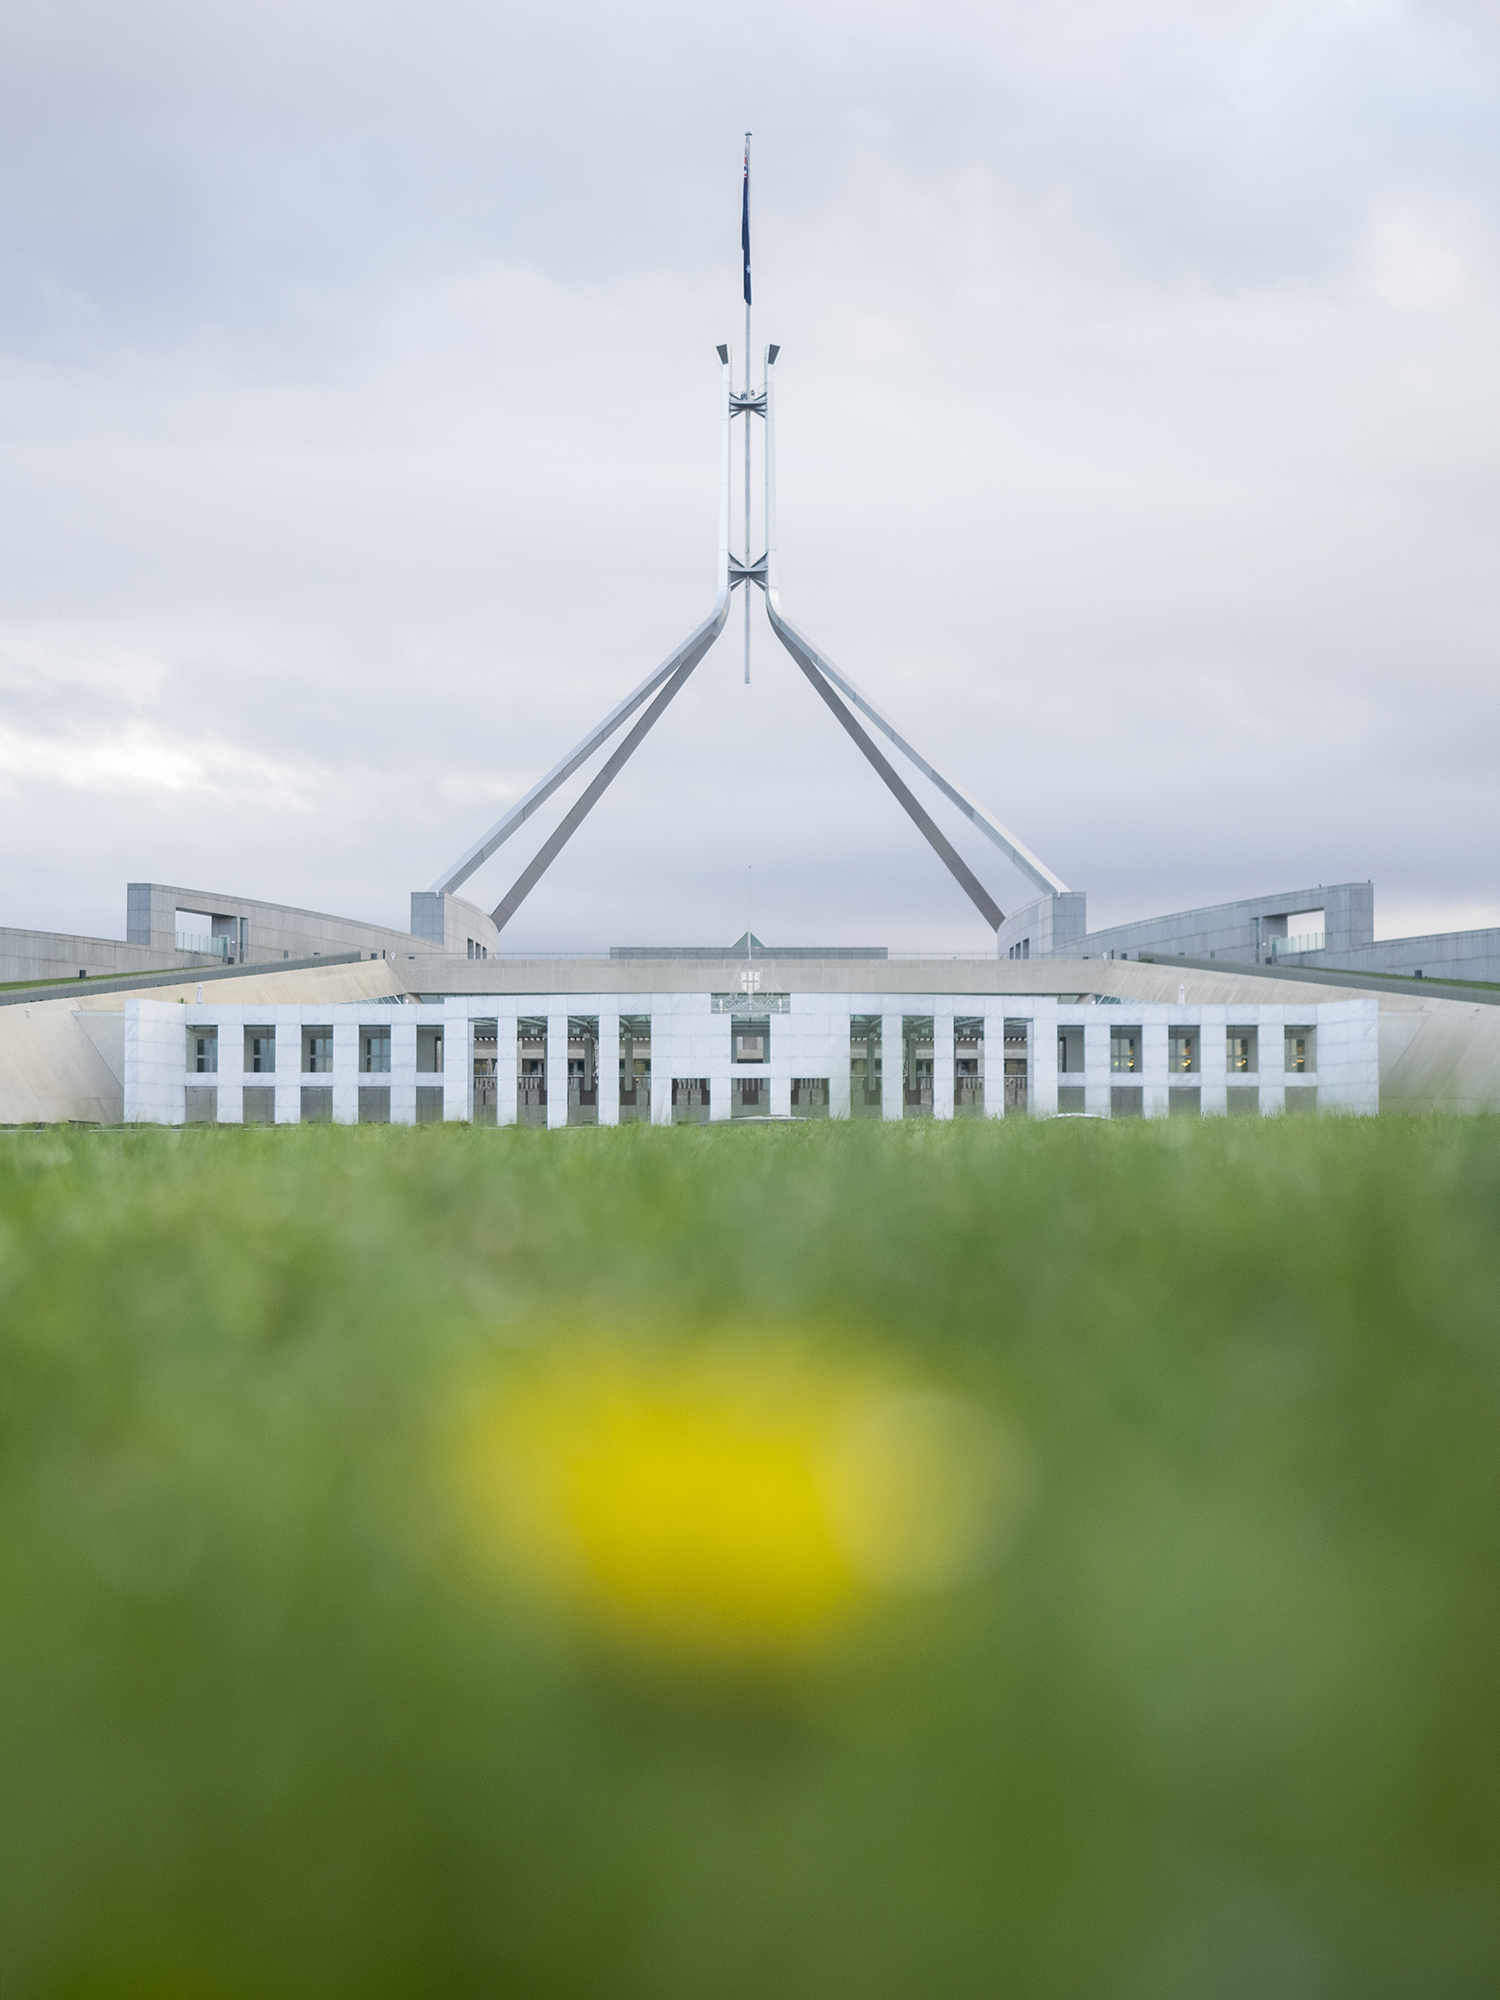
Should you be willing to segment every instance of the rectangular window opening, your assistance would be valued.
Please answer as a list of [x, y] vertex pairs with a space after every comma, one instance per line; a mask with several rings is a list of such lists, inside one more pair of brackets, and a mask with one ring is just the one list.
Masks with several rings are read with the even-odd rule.
[[1142, 1066], [1142, 1034], [1139, 1027], [1122, 1027], [1111, 1027], [1110, 1042], [1110, 1068], [1112, 1074], [1138, 1074]]
[[1025, 1019], [1007, 1019], [1004, 1024], [1004, 1112], [1007, 1117], [1026, 1113], [1030, 1107], [1030, 1085], [1029, 1056], [1031, 1023]]
[[540, 1129], [547, 1125], [546, 1034], [546, 1017], [520, 1017], [516, 1022], [516, 1060], [517, 1124]]
[[731, 1063], [736, 1064], [768, 1065], [770, 1061], [771, 1020], [769, 1014], [759, 1015], [738, 1015], [733, 1018], [731, 1026]]
[[597, 1016], [569, 1017], [567, 1032], [567, 1083], [568, 1097], [567, 1122], [569, 1126], [593, 1126], [598, 1124], [599, 1023]]
[[244, 1069], [247, 1074], [274, 1074], [276, 1067], [276, 1038], [274, 1029], [266, 1026], [253, 1026], [244, 1028]]
[[929, 1118], [933, 1115], [935, 1031], [934, 1018], [929, 1016], [903, 1016], [903, 1117], [907, 1119]]
[[953, 1027], [954, 1089], [953, 1116], [975, 1118], [984, 1116], [984, 1076], [985, 1042], [983, 1017], [965, 1017], [955, 1015]]
[[850, 1118], [881, 1118], [882, 1112], [883, 1079], [882, 1073], [882, 1016], [874, 1015], [850, 1015]]
[[1195, 1026], [1168, 1026], [1168, 1067], [1170, 1076], [1198, 1073], [1200, 1069], [1200, 1030]]
[[473, 1022], [472, 1089], [472, 1121], [475, 1126], [496, 1127], [498, 1120], [497, 1100], [498, 1090], [497, 1067], [497, 1021], [480, 1019]]
[[651, 1020], [649, 1015], [622, 1015], [620, 1017], [618, 1063], [619, 1085], [619, 1120], [620, 1124], [649, 1123], [651, 1116]]
[[816, 1119], [830, 1117], [830, 1078], [792, 1078], [790, 1109], [792, 1118]]
[[708, 1077], [673, 1078], [671, 1088], [671, 1116], [673, 1124], [707, 1124], [710, 1118], [710, 1083]]
[[1285, 1050], [1285, 1074], [1307, 1074], [1316, 1072], [1316, 1039], [1314, 1027], [1309, 1026], [1288, 1026], [1284, 1030]]

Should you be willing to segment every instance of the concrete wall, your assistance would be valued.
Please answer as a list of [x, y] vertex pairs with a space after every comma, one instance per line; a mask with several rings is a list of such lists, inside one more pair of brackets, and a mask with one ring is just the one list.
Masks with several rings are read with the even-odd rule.
[[1009, 916], [997, 931], [998, 956], [1003, 959], [1014, 957], [1020, 960], [1049, 955], [1077, 956], [1086, 949], [1083, 942], [1086, 929], [1086, 892], [1069, 892], [1065, 895], [1042, 897]]
[[246, 922], [245, 962], [255, 964], [353, 951], [366, 955], [412, 958], [432, 952], [432, 943], [409, 933], [338, 916], [212, 891], [154, 883], [131, 883], [127, 889], [127, 940], [161, 953], [174, 951], [178, 909], [204, 912], [217, 921], [214, 930]]
[[469, 959], [477, 957], [487, 958], [497, 949], [498, 933], [489, 915], [477, 906], [457, 895], [414, 891], [411, 896], [411, 933], [437, 951]]
[[1330, 964], [1357, 948], [1374, 943], [1373, 884], [1366, 882], [1324, 885], [1176, 913], [1088, 933], [1073, 949], [1073, 955], [1137, 957], [1141, 951], [1164, 957], [1175, 954], [1253, 963], [1270, 957], [1272, 936], [1287, 936], [1287, 918], [1294, 914], [1321, 909], [1325, 914], [1325, 953]]
[[110, 1017], [108, 1026], [82, 1024], [82, 1011], [62, 1000], [6, 1009], [0, 1015], [0, 1125], [40, 1123], [117, 1123], [123, 1115], [123, 1005]]
[[1325, 969], [1410, 976], [1420, 971], [1427, 978], [1500, 983], [1500, 929], [1485, 929], [1385, 940], [1354, 947], [1278, 957], [1277, 964], [1313, 970]]
[[1379, 1019], [1382, 1109], [1419, 1115], [1500, 1110], [1500, 1008], [1472, 1006], [1452, 1001], [1407, 1002], [1381, 1001]]
[[221, 961], [207, 955], [179, 953], [172, 944], [163, 949], [117, 941], [13, 928], [0, 928], [0, 985], [14, 982], [76, 979], [81, 971], [91, 976], [217, 965]]

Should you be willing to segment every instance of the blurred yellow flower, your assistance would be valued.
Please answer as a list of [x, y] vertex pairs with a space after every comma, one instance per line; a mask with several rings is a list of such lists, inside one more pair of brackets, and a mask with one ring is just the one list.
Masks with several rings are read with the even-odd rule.
[[650, 1650], [699, 1659], [771, 1658], [805, 1652], [878, 1592], [944, 1589], [972, 1573], [997, 1551], [1025, 1493], [1021, 1455], [990, 1418], [961, 1400], [807, 1362], [790, 1349], [737, 1339], [673, 1354], [596, 1341], [571, 1342], [539, 1364], [515, 1367], [477, 1399], [464, 1429], [459, 1462], [466, 1512], [483, 1545], [511, 1574]]

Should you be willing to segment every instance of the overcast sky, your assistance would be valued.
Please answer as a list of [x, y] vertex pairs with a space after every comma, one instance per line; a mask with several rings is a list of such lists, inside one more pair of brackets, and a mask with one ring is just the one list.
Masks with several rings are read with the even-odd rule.
[[[389, 922], [712, 607], [717, 504], [717, 340], [743, 347], [738, 240], [742, 130], [754, 128], [755, 344], [777, 339], [783, 608], [1089, 903], [1093, 925], [1284, 887], [1373, 877], [1379, 934], [1499, 921], [1500, 8], [1451, 0], [990, 0], [983, 5], [538, 6], [0, 0], [0, 922], [123, 936], [126, 880], [181, 881]], [[777, 646], [756, 599], [752, 687], [743, 687], [739, 617], [507, 932], [510, 946], [730, 941], [744, 929], [748, 869], [763, 939], [982, 949], [983, 925]], [[1035, 893], [947, 807], [938, 816], [1008, 910]], [[552, 822], [543, 815], [464, 892], [495, 904]]]

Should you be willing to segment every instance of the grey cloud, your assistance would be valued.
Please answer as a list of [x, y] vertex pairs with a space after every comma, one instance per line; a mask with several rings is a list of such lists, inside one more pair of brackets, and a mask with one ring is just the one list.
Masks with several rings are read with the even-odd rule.
[[[118, 931], [126, 876], [192, 877], [399, 922], [406, 899], [708, 608], [715, 513], [714, 339], [737, 341], [738, 131], [756, 127], [757, 335], [782, 338], [784, 580], [791, 612], [1110, 918], [1271, 886], [1284, 875], [1375, 873], [1386, 910], [1493, 899], [1493, 548], [1500, 435], [1495, 44], [1482, 9], [1129, 3], [1026, 8], [773, 7], [754, 23], [696, 8], [8, 7], [0, 27], [0, 747], [5, 919]], [[755, 866], [767, 934], [983, 945], [963, 905], [761, 629], [748, 696], [728, 637], [515, 926], [516, 943], [736, 934], [746, 867]], [[960, 824], [953, 834], [1007, 903], [1027, 892]], [[508, 877], [497, 860], [475, 886], [497, 898]]]

